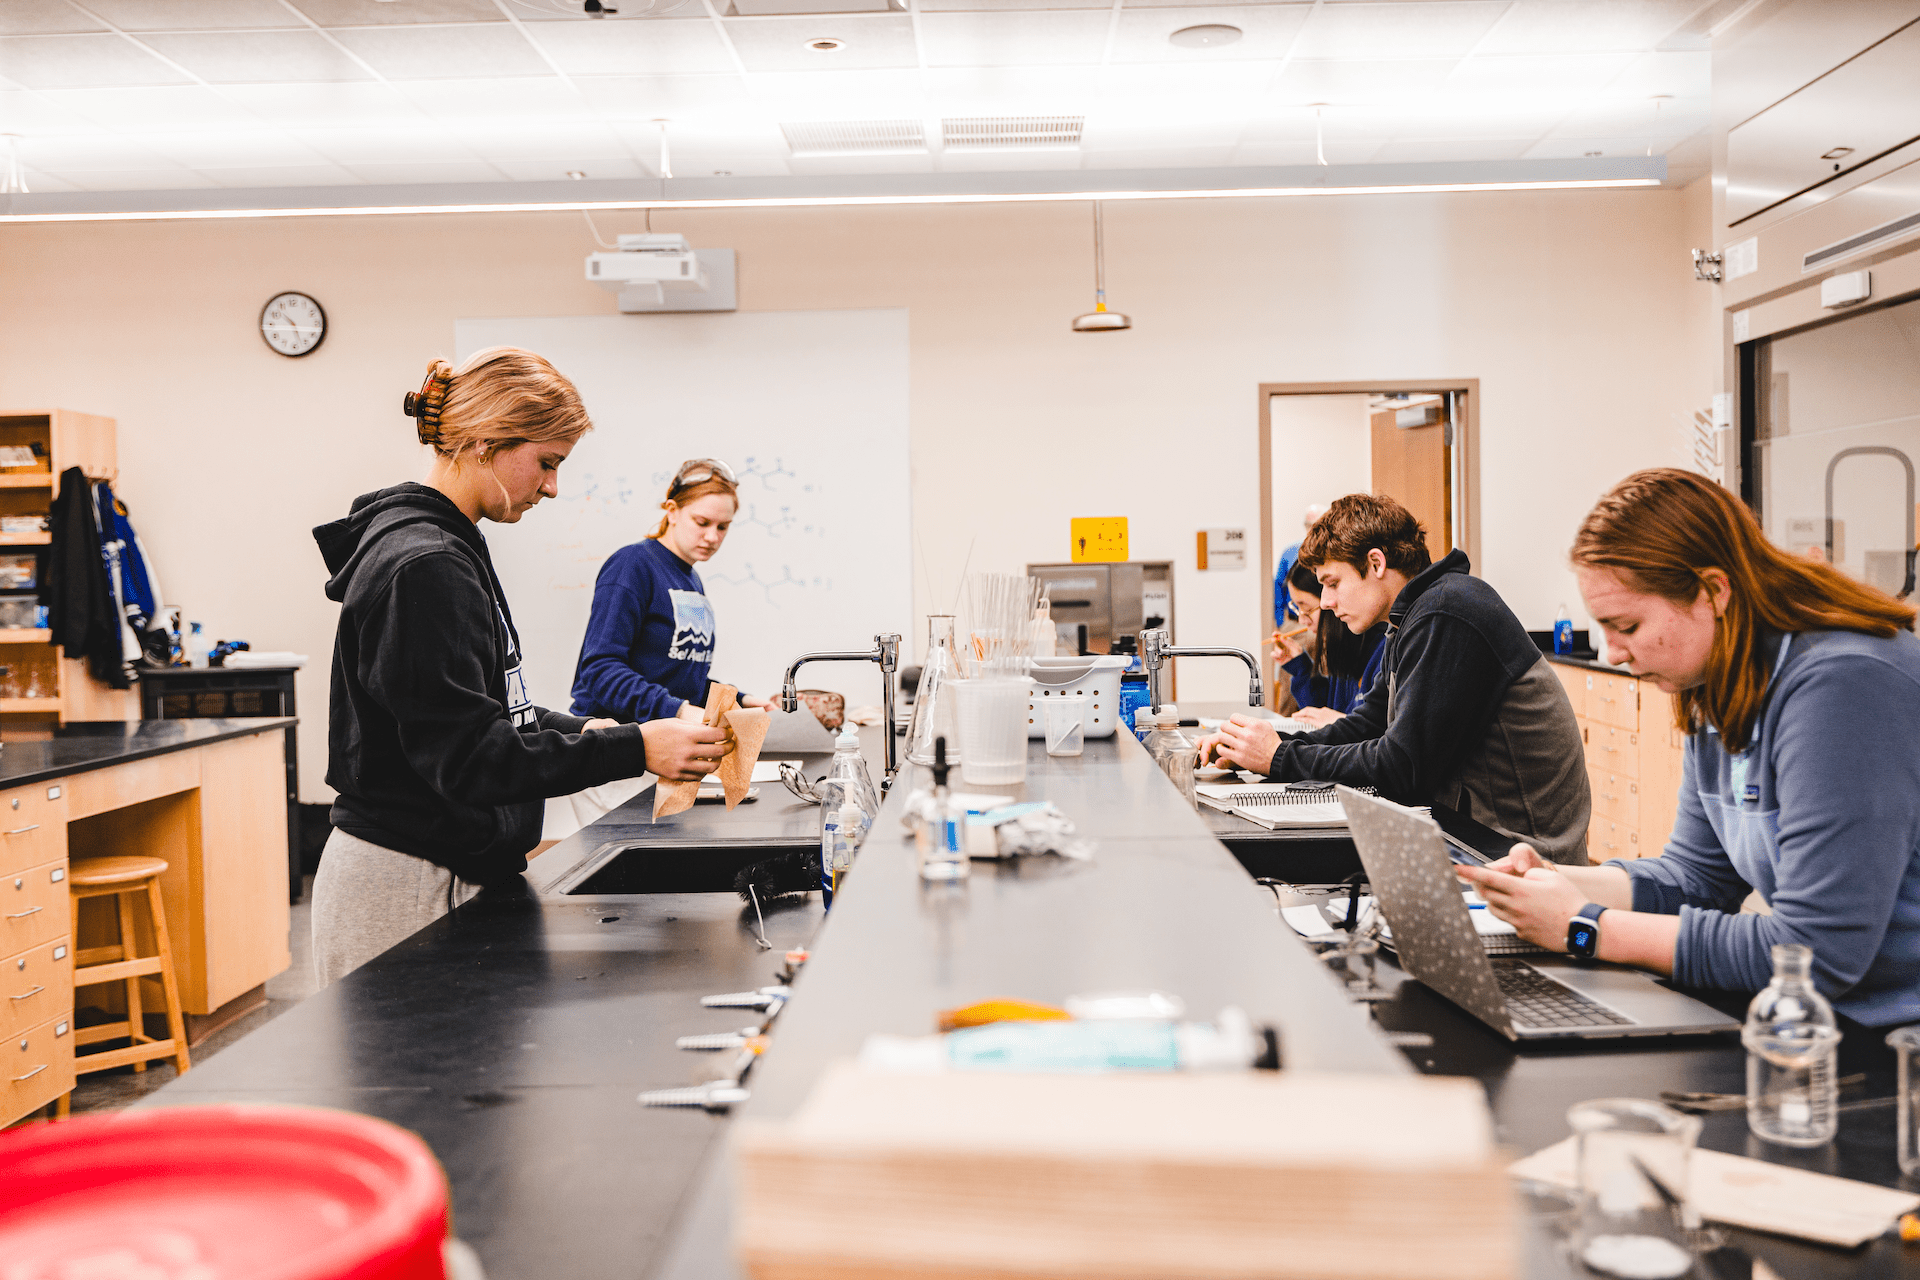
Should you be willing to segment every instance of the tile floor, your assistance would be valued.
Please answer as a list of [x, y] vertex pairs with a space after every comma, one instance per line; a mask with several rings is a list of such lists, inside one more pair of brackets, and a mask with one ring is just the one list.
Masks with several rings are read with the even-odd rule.
[[[311, 955], [310, 909], [312, 876], [305, 878], [302, 900], [291, 907], [290, 934], [291, 966], [266, 983], [267, 1005], [225, 1027], [191, 1049], [191, 1061], [197, 1065], [282, 1014], [318, 989]], [[71, 1098], [72, 1113], [120, 1110], [176, 1078], [177, 1073], [170, 1059], [147, 1063], [147, 1071], [136, 1073], [132, 1065], [80, 1076]]]

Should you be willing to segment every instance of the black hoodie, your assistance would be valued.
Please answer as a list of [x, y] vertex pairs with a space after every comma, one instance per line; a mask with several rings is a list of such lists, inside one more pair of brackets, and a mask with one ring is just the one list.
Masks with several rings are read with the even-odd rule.
[[1549, 860], [1584, 864], [1591, 803], [1581, 732], [1562, 684], [1492, 585], [1469, 575], [1469, 559], [1457, 549], [1407, 582], [1390, 607], [1382, 675], [1352, 713], [1313, 733], [1282, 738], [1267, 771], [1277, 781], [1313, 779], [1369, 786], [1404, 804], [1444, 803], [1505, 834], [1530, 841]]
[[646, 772], [644, 745], [639, 724], [583, 734], [586, 719], [532, 707], [526, 693], [517, 636], [483, 536], [448, 497], [424, 485], [408, 483], [357, 498], [348, 517], [313, 530], [330, 574], [325, 594], [341, 605], [331, 679], [328, 783], [339, 793], [330, 815], [333, 826], [380, 846], [426, 859], [470, 882], [488, 884], [518, 876], [540, 837], [544, 799]]

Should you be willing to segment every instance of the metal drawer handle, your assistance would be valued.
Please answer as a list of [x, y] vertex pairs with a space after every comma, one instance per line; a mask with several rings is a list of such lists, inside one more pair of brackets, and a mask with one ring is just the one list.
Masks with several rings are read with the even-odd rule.
[[9, 835], [21, 834], [39, 829], [40, 825], [36, 823], [20, 828], [6, 831], [4, 834]]
[[47, 1069], [49, 1064], [43, 1064], [24, 1075], [13, 1078], [14, 1082], [22, 1082], [31, 1079]]
[[5, 917], [8, 919], [17, 919], [32, 915], [43, 909], [39, 905], [22, 912], [10, 914]]
[[10, 999], [17, 1001], [28, 999], [38, 994], [46, 989], [43, 985], [36, 985], [34, 988], [23, 994], [10, 997]]

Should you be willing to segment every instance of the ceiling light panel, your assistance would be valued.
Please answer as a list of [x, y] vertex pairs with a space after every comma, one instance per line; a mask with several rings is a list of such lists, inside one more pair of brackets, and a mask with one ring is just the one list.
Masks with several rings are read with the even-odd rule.
[[218, 30], [302, 27], [305, 23], [277, 0], [83, 0], [86, 9], [123, 30], [136, 33], [171, 30]]
[[141, 39], [153, 49], [210, 83], [272, 84], [366, 80], [372, 76], [318, 33], [300, 30], [286, 31], [148, 35]]
[[[912, 17], [905, 14], [858, 14], [724, 20], [727, 34], [744, 66], [750, 71], [827, 71], [909, 68], [917, 66]], [[836, 38], [844, 45], [830, 52], [819, 52], [808, 46], [815, 38]]]
[[1508, 7], [1508, 0], [1424, 0], [1418, 3], [1349, 3], [1327, 4], [1316, 7], [1306, 23], [1294, 55], [1301, 58], [1325, 58], [1457, 57], [1469, 53]]
[[[1277, 60], [1285, 57], [1306, 20], [1306, 6], [1193, 7], [1177, 9], [1128, 10], [1121, 12], [1110, 59], [1114, 62], [1202, 62]], [[1243, 34], [1237, 42], [1209, 47], [1182, 47], [1168, 43], [1171, 35], [1177, 30], [1208, 24], [1236, 27]]]
[[491, 0], [400, 0], [393, 2], [378, 0], [291, 0], [295, 7], [322, 27], [430, 23], [507, 22], [506, 17]]
[[1079, 147], [1084, 124], [1083, 116], [1054, 116], [948, 117], [940, 122], [942, 144], [945, 149], [960, 151], [1000, 151], [1045, 149], [1070, 150]]
[[736, 69], [711, 21], [703, 17], [614, 22], [542, 23], [527, 28], [530, 35], [566, 74], [691, 74], [732, 72]]
[[153, 85], [191, 82], [188, 78], [118, 35], [64, 35], [0, 38], [0, 76], [32, 89]]
[[1575, 53], [1624, 52], [1652, 49], [1702, 7], [1701, 0], [1517, 0], [1474, 50], [1478, 54], [1570, 52]]
[[0, 5], [0, 35], [53, 34], [104, 31], [103, 24], [91, 18], [63, 0], [8, 0]]
[[792, 155], [799, 157], [920, 154], [928, 150], [923, 121], [917, 119], [785, 122], [780, 127]]
[[1042, 66], [1099, 63], [1104, 50], [1110, 18], [1105, 11], [1034, 11], [1028, 12], [922, 13], [920, 20], [921, 39], [929, 66], [955, 67]]
[[505, 23], [485, 26], [474, 25], [426, 28], [397, 26], [338, 30], [332, 33], [335, 39], [389, 80], [469, 79], [478, 77], [551, 76], [551, 67], [516, 29]]

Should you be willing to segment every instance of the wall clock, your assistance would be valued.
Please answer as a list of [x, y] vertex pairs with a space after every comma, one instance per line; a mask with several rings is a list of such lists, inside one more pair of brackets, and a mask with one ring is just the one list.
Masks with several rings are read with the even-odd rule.
[[309, 296], [298, 292], [283, 292], [269, 300], [260, 315], [260, 327], [263, 338], [270, 348], [283, 356], [299, 357], [310, 353], [320, 345], [326, 333], [326, 316], [319, 303]]

